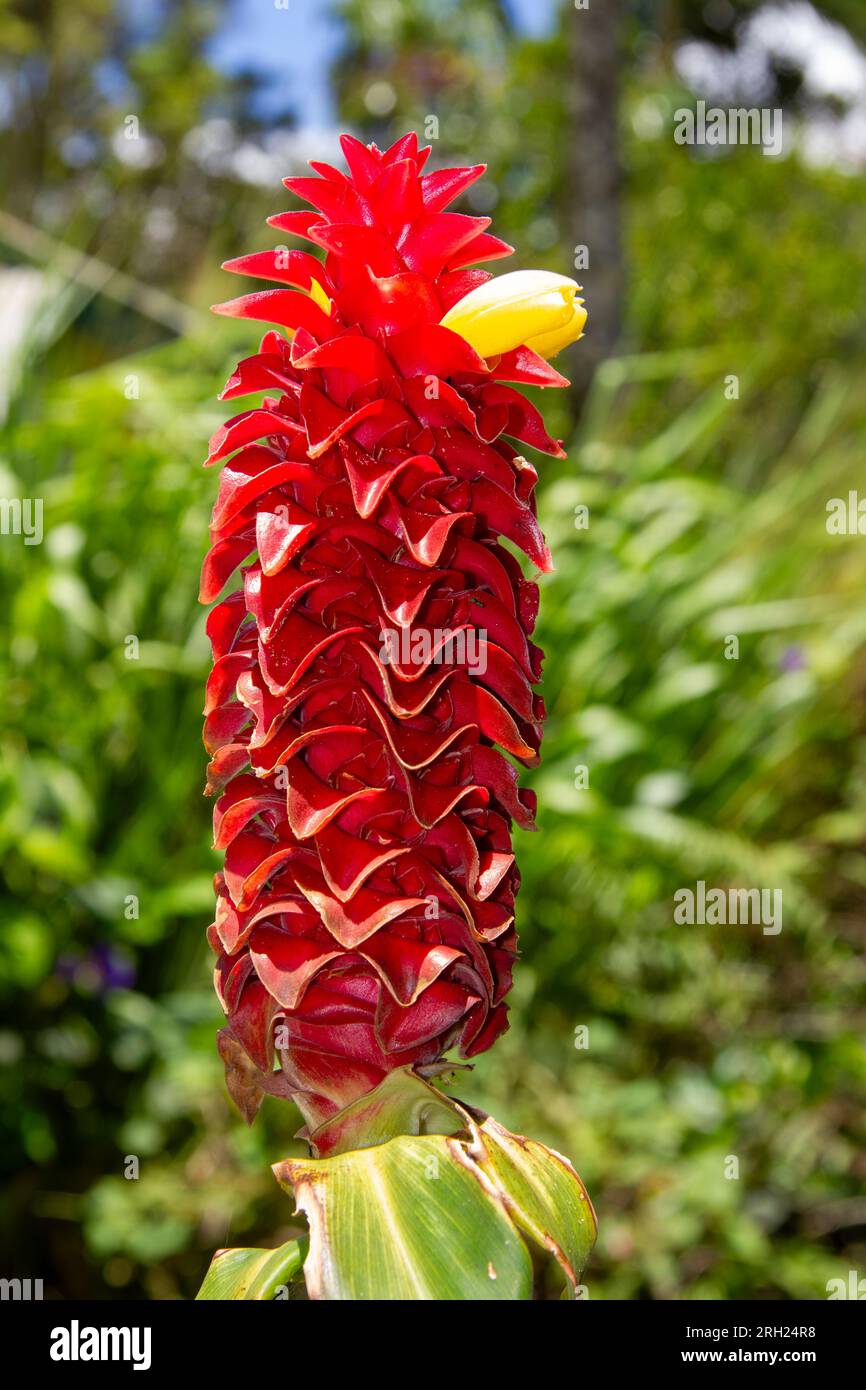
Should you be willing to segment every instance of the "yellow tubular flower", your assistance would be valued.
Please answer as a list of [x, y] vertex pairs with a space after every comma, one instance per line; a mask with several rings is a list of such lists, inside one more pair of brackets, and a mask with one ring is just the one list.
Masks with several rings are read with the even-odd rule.
[[327, 315], [331, 315], [331, 302], [329, 297], [319, 282], [311, 277], [309, 292], [311, 297], [317, 304]]
[[528, 270], [513, 272], [494, 278], [472, 291], [453, 306], [440, 322], [465, 339], [481, 357], [490, 357], [506, 353], [524, 344], [548, 360], [582, 335], [587, 316], [582, 300], [576, 297], [581, 288], [575, 281], [552, 272]]

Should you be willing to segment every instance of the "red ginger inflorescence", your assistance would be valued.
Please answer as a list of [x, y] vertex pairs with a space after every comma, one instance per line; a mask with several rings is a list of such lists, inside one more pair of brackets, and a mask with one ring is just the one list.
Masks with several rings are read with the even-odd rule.
[[431, 1076], [452, 1047], [464, 1058], [483, 1052], [504, 1029], [515, 946], [514, 909], [519, 879], [511, 844], [512, 823], [533, 829], [534, 794], [519, 788], [513, 760], [536, 763], [544, 708], [537, 692], [542, 652], [530, 641], [539, 596], [502, 538], [546, 572], [551, 564], [533, 507], [537, 473], [504, 436], [561, 457], [534, 407], [507, 382], [562, 387], [566, 380], [526, 346], [486, 360], [440, 321], [456, 302], [492, 277], [476, 263], [508, 255], [512, 249], [488, 233], [489, 219], [444, 211], [485, 167], [422, 172], [427, 154], [409, 134], [384, 153], [343, 136], [349, 175], [316, 163], [317, 177], [287, 178], [286, 187], [317, 209], [276, 215], [269, 223], [324, 250], [325, 259], [283, 248], [239, 258], [225, 268], [279, 285], [218, 305], [218, 312], [280, 325], [233, 374], [221, 398], [272, 393], [216, 431], [207, 463], [224, 462], [202, 582], [202, 601], [212, 602], [241, 565], [244, 588], [221, 599], [208, 618], [214, 666], [208, 683], [205, 730], [217, 847], [226, 853], [210, 942], [218, 957], [216, 984], [229, 1023], [219, 1037], [231, 1092], [250, 1120], [265, 1090], [295, 1097], [313, 1128], [405, 1065]]

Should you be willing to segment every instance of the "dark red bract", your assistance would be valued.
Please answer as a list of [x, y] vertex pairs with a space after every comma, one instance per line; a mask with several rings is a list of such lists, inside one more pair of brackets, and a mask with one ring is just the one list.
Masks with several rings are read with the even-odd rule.
[[343, 136], [349, 175], [316, 163], [317, 177], [287, 179], [287, 187], [318, 209], [275, 216], [270, 223], [325, 250], [325, 259], [283, 248], [230, 261], [228, 269], [279, 284], [218, 307], [220, 312], [279, 325], [229, 379], [223, 399], [268, 392], [262, 403], [232, 418], [213, 438], [208, 463], [224, 461], [200, 596], [214, 601], [240, 565], [244, 587], [218, 602], [207, 621], [213, 652], [205, 730], [217, 847], [226, 853], [209, 940], [217, 955], [217, 988], [229, 1022], [219, 1038], [233, 1096], [251, 1119], [264, 1090], [294, 1096], [312, 1127], [378, 1084], [393, 1067], [412, 1065], [429, 1075], [452, 1047], [464, 1058], [482, 1052], [503, 1030], [515, 947], [514, 902], [519, 879], [511, 846], [512, 823], [532, 828], [533, 795], [519, 789], [514, 762], [537, 761], [544, 704], [532, 687], [540, 679], [541, 653], [531, 642], [538, 592], [500, 539], [505, 537], [543, 571], [550, 560], [534, 511], [535, 470], [503, 436], [561, 456], [535, 409], [509, 383], [566, 384], [548, 364], [525, 347], [487, 362], [439, 321], [450, 306], [490, 275], [470, 266], [511, 252], [487, 231], [489, 220], [444, 211], [483, 171], [483, 166], [422, 174], [427, 154], [410, 134], [384, 153]]

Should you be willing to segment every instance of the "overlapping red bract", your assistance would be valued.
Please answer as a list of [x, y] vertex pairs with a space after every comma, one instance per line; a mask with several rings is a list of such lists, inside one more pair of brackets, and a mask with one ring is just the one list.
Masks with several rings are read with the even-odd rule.
[[[207, 623], [213, 651], [204, 725], [217, 846], [226, 853], [209, 940], [218, 956], [217, 988], [229, 1021], [219, 1039], [233, 1096], [251, 1119], [264, 1090], [296, 1096], [312, 1125], [376, 1086], [390, 1069], [409, 1064], [431, 1071], [452, 1046], [465, 1058], [485, 1050], [506, 1027], [506, 997], [515, 951], [512, 822], [531, 828], [534, 797], [518, 788], [515, 765], [493, 745], [528, 766], [537, 759], [544, 703], [531, 687], [540, 677], [541, 653], [531, 642], [538, 593], [499, 538], [506, 538], [545, 571], [550, 559], [534, 511], [535, 470], [502, 436], [560, 456], [537, 411], [509, 383], [566, 384], [548, 364], [525, 347], [487, 362], [439, 321], [450, 306], [490, 275], [472, 266], [512, 250], [487, 232], [489, 221], [444, 210], [483, 172], [483, 166], [422, 174], [428, 152], [409, 134], [384, 154], [345, 135], [341, 143], [351, 175], [314, 163], [317, 177], [287, 179], [285, 185], [317, 209], [272, 217], [270, 223], [325, 250], [325, 260], [285, 248], [240, 258], [226, 268], [279, 284], [219, 306], [221, 312], [280, 325], [294, 335], [267, 331], [258, 353], [240, 363], [222, 398], [272, 393], [216, 431], [207, 463], [224, 461], [200, 596], [210, 603], [242, 565], [243, 588], [218, 602]], [[482, 662], [383, 662], [382, 632], [475, 632]], [[330, 315], [307, 293], [314, 279], [332, 301]]]

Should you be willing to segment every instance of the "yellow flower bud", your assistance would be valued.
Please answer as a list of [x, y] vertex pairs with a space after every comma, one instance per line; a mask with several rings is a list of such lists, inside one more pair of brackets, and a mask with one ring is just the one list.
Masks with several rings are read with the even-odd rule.
[[524, 344], [546, 358], [553, 357], [566, 346], [581, 337], [587, 316], [582, 300], [576, 297], [581, 287], [571, 279], [551, 272], [529, 270], [513, 272], [494, 278], [467, 294], [448, 311], [441, 322], [468, 342], [481, 357], [490, 357], [506, 353]]

